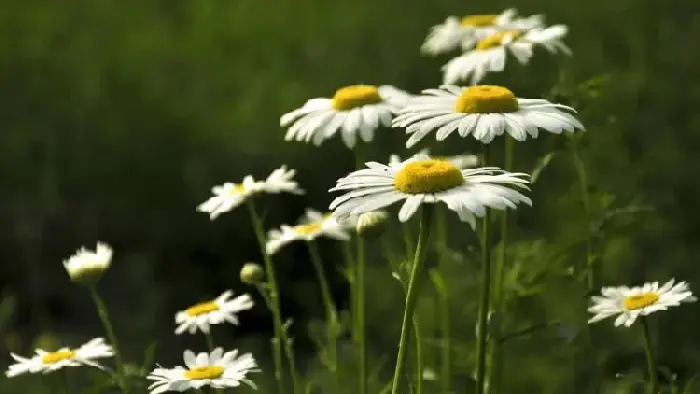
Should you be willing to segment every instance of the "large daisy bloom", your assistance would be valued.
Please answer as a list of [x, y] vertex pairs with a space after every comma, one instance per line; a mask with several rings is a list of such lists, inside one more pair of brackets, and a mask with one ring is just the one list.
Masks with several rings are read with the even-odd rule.
[[489, 72], [500, 72], [504, 70], [508, 51], [522, 64], [527, 64], [532, 56], [533, 52], [533, 47], [537, 45], [542, 46], [551, 53], [562, 52], [570, 56], [572, 51], [561, 41], [569, 29], [563, 25], [557, 25], [542, 29], [535, 29], [523, 32], [522, 30], [509, 30], [496, 32], [478, 41], [476, 48], [450, 60], [442, 69], [444, 73], [443, 78], [443, 83], [452, 84], [469, 79], [471, 84], [479, 83]]
[[216, 389], [223, 389], [237, 387], [244, 383], [255, 389], [255, 384], [245, 376], [250, 373], [260, 371], [252, 355], [248, 353], [239, 356], [237, 350], [224, 353], [223, 348], [216, 348], [210, 353], [203, 352], [196, 355], [190, 349], [184, 352], [184, 359], [185, 367], [179, 366], [170, 369], [157, 366], [146, 379], [154, 381], [149, 387], [150, 394], [158, 394], [171, 391], [176, 392], [182, 392], [194, 389], [198, 390], [206, 385]]
[[304, 215], [298, 224], [294, 226], [282, 225], [280, 229], [275, 229], [268, 232], [266, 247], [267, 254], [276, 254], [281, 248], [289, 243], [300, 240], [309, 242], [314, 240], [319, 237], [323, 236], [339, 240], [349, 240], [350, 236], [347, 230], [352, 221], [340, 223], [333, 217], [331, 213], [321, 214], [323, 213], [308, 208]]
[[209, 213], [211, 221], [216, 219], [220, 214], [231, 211], [252, 196], [261, 193], [267, 193], [278, 194], [283, 192], [295, 194], [303, 194], [304, 192], [294, 180], [295, 170], [288, 170], [285, 165], [273, 171], [264, 181], [255, 181], [251, 175], [246, 176], [241, 183], [232, 183], [228, 182], [221, 185], [214, 186], [211, 190], [213, 196], [198, 206], [197, 211]]
[[[479, 162], [478, 156], [474, 155], [462, 154], [464, 155], [458, 155], [448, 156], [442, 157], [449, 161], [459, 168], [462, 169], [468, 168], [472, 168], [477, 166]], [[389, 165], [398, 165], [403, 161], [399, 155], [391, 154], [389, 160]], [[429, 151], [430, 150], [426, 148], [419, 151], [418, 154], [421, 155], [430, 155]], [[435, 156], [432, 158], [440, 158]]]
[[175, 316], [175, 321], [178, 326], [174, 332], [179, 335], [187, 331], [191, 334], [195, 334], [198, 329], [204, 333], [209, 333], [210, 325], [220, 324], [226, 322], [233, 324], [238, 324], [238, 320], [237, 313], [241, 311], [251, 309], [254, 304], [250, 295], [246, 294], [230, 299], [233, 295], [233, 291], [227, 290], [220, 296], [213, 300], [196, 304], [182, 311], [177, 312]]
[[422, 95], [414, 97], [393, 121], [393, 127], [406, 127], [406, 133], [411, 135], [405, 145], [410, 148], [432, 131], [436, 131], [436, 139], [441, 142], [456, 130], [461, 137], [471, 136], [484, 143], [489, 143], [497, 136], [507, 133], [516, 140], [523, 141], [529, 136], [537, 138], [539, 128], [558, 135], [564, 131], [572, 132], [576, 129], [583, 129], [582, 124], [570, 113], [575, 113], [573, 108], [559, 104], [555, 104], [543, 99], [517, 99], [513, 92], [503, 86], [483, 85], [464, 87], [452, 85], [444, 85], [437, 89], [424, 90]]
[[373, 138], [375, 130], [381, 126], [390, 126], [393, 114], [400, 110], [409, 98], [409, 94], [392, 86], [352, 85], [338, 89], [333, 98], [317, 98], [308, 100], [302, 107], [283, 115], [280, 119], [280, 126], [289, 127], [284, 140], [311, 141], [318, 146], [324, 141], [334, 136], [339, 130], [346, 146], [352, 149], [356, 143], [357, 135], [365, 142], [370, 142]]
[[17, 363], [10, 366], [5, 375], [10, 378], [27, 373], [47, 373], [55, 371], [65, 367], [88, 366], [102, 368], [96, 360], [113, 356], [113, 351], [110, 345], [105, 344], [103, 338], [97, 338], [89, 341], [76, 349], [64, 347], [54, 352], [48, 352], [41, 349], [36, 349], [36, 354], [30, 358], [25, 358], [12, 353], [11, 356]]
[[398, 216], [400, 221], [405, 222], [417, 211], [421, 204], [443, 202], [464, 221], [475, 227], [477, 217], [483, 217], [487, 208], [502, 209], [510, 208], [515, 209], [518, 202], [530, 205], [532, 200], [512, 188], [528, 189], [527, 173], [509, 173], [494, 167], [470, 169], [461, 169], [449, 160], [431, 158], [426, 155], [417, 155], [398, 164], [385, 165], [374, 162], [365, 163], [368, 168], [355, 171], [337, 181], [336, 186], [329, 191], [342, 191], [346, 193], [335, 199], [330, 206], [337, 216], [356, 215], [381, 209], [401, 200], [405, 200]]
[[588, 310], [595, 315], [588, 322], [595, 323], [612, 316], [617, 315], [615, 326], [624, 325], [628, 327], [632, 325], [639, 316], [645, 316], [657, 311], [666, 310], [670, 307], [678, 306], [682, 303], [693, 302], [698, 299], [693, 295], [686, 282], [674, 283], [673, 279], [659, 287], [659, 282], [647, 283], [639, 287], [629, 287], [625, 286], [615, 287], [603, 287], [601, 296], [592, 296], [593, 305]]
[[497, 15], [471, 15], [460, 18], [453, 16], [448, 17], [443, 24], [433, 26], [421, 47], [421, 52], [430, 55], [436, 55], [451, 51], [460, 47], [464, 50], [470, 49], [480, 40], [492, 34], [502, 30], [513, 29], [526, 30], [543, 26], [543, 17], [539, 15], [522, 18], [516, 17], [517, 11], [511, 8]]
[[84, 247], [80, 248], [77, 252], [64, 261], [63, 264], [72, 281], [82, 283], [94, 283], [98, 281], [102, 275], [110, 266], [113, 252], [110, 246], [105, 243], [98, 242], [95, 250], [91, 251]]

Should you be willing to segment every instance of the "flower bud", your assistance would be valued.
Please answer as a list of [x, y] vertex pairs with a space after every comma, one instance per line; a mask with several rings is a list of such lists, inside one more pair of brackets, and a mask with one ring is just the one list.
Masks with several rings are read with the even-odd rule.
[[361, 214], [358, 218], [356, 226], [356, 230], [359, 236], [371, 239], [375, 239], [381, 236], [386, 228], [385, 223], [388, 216], [384, 211], [374, 211]]
[[95, 251], [91, 251], [83, 247], [68, 259], [63, 262], [64, 266], [73, 282], [90, 285], [97, 283], [104, 273], [111, 265], [111, 260], [113, 252], [110, 246], [104, 243], [98, 242], [97, 247]]
[[240, 277], [241, 281], [247, 284], [254, 285], [263, 282], [265, 278], [265, 274], [263, 268], [259, 265], [255, 263], [250, 262], [245, 264], [240, 271]]

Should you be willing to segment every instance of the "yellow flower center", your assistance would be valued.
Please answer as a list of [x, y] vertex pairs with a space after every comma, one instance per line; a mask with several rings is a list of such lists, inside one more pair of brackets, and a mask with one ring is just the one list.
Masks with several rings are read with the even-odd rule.
[[394, 181], [394, 187], [401, 192], [408, 194], [429, 194], [441, 192], [464, 184], [465, 180], [460, 170], [450, 162], [446, 160], [432, 159], [416, 160], [405, 165], [396, 175]]
[[503, 42], [507, 37], [511, 36], [511, 41], [515, 41], [522, 36], [521, 32], [517, 30], [509, 30], [507, 31], [498, 32], [488, 36], [477, 43], [476, 49], [482, 51], [490, 49], [496, 47], [501, 46]]
[[201, 366], [187, 370], [184, 375], [186, 379], [193, 380], [197, 380], [214, 379], [218, 378], [222, 376], [224, 372], [224, 367], [218, 366]]
[[319, 231], [321, 228], [321, 223], [317, 222], [316, 223], [312, 223], [304, 225], [299, 225], [294, 227], [295, 232], [302, 235], [306, 235]]
[[466, 16], [462, 18], [460, 22], [461, 26], [466, 27], [486, 27], [494, 25], [499, 15], [469, 15], [471, 16]]
[[197, 304], [191, 307], [186, 310], [187, 315], [194, 317], [207, 313], [218, 310], [220, 309], [218, 304], [214, 301], [209, 301], [211, 302], [206, 302]]
[[41, 358], [42, 364], [54, 364], [64, 360], [72, 359], [75, 355], [75, 351], [61, 351], [57, 352], [52, 352], [44, 354]]
[[624, 301], [624, 305], [625, 309], [630, 310], [637, 310], [642, 309], [648, 307], [657, 303], [659, 299], [659, 295], [655, 293], [646, 293], [644, 294], [625, 297]]
[[239, 184], [234, 184], [234, 186], [230, 191], [231, 194], [233, 195], [237, 194], [242, 193], [246, 190], [245, 186], [241, 183]]
[[513, 92], [504, 87], [492, 85], [476, 85], [464, 89], [455, 104], [455, 112], [470, 114], [477, 113], [508, 113], [518, 111], [518, 102]]
[[376, 104], [382, 102], [382, 99], [379, 94], [377, 86], [367, 85], [353, 85], [341, 88], [337, 90], [334, 96], [332, 105], [335, 110], [344, 111], [370, 104]]

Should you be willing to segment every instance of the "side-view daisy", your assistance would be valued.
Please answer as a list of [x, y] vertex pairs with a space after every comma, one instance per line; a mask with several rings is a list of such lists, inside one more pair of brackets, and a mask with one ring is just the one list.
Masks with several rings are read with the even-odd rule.
[[317, 211], [311, 209], [307, 209], [304, 215], [297, 225], [294, 226], [282, 225], [280, 229], [276, 229], [268, 231], [268, 239], [266, 245], [266, 250], [268, 254], [275, 254], [284, 246], [289, 243], [300, 240], [307, 241], [311, 241], [319, 237], [323, 236], [339, 240], [349, 240], [350, 236], [347, 229], [349, 222], [341, 224], [329, 213], [323, 214]]
[[12, 353], [11, 356], [17, 363], [9, 366], [9, 368], [6, 372], [6, 377], [11, 378], [21, 374], [30, 373], [47, 373], [55, 371], [65, 367], [88, 366], [102, 368], [95, 360], [114, 356], [111, 346], [105, 344], [103, 338], [96, 338], [89, 341], [76, 349], [65, 347], [53, 352], [48, 352], [41, 349], [36, 349], [36, 355], [30, 358], [25, 358]]
[[455, 211], [461, 220], [469, 223], [474, 228], [476, 224], [476, 217], [483, 217], [487, 208], [502, 209], [510, 208], [515, 209], [518, 203], [525, 203], [531, 206], [531, 200], [511, 187], [519, 188], [528, 190], [528, 174], [518, 173], [509, 173], [494, 167], [470, 169], [459, 169], [454, 163], [444, 159], [433, 159], [426, 155], [417, 155], [398, 164], [385, 165], [374, 162], [365, 163], [368, 168], [355, 171], [337, 181], [336, 186], [329, 191], [342, 191], [346, 193], [335, 199], [330, 206], [337, 216], [356, 215], [381, 209], [401, 200], [405, 200], [398, 216], [400, 221], [405, 222], [417, 211], [421, 204], [444, 202], [450, 210]]
[[104, 272], [110, 267], [113, 252], [110, 246], [105, 243], [98, 242], [95, 251], [91, 251], [84, 247], [80, 248], [77, 252], [64, 261], [63, 264], [72, 281], [86, 283], [93, 283], [99, 280]]
[[558, 135], [564, 131], [572, 132], [576, 129], [583, 129], [583, 125], [570, 113], [575, 113], [573, 108], [559, 104], [555, 104], [543, 99], [518, 99], [513, 92], [506, 87], [491, 85], [480, 85], [465, 87], [450, 85], [444, 85], [437, 89], [425, 89], [422, 95], [414, 97], [393, 121], [393, 127], [406, 127], [406, 133], [411, 135], [405, 145], [410, 148], [432, 131], [436, 131], [436, 139], [441, 142], [456, 130], [462, 138], [471, 134], [474, 138], [484, 143], [489, 143], [497, 136], [507, 133], [517, 141], [525, 141], [528, 135], [536, 139], [540, 128]]
[[238, 320], [237, 313], [241, 311], [251, 309], [254, 304], [250, 295], [246, 294], [230, 299], [233, 295], [233, 291], [227, 290], [220, 296], [213, 300], [196, 304], [182, 311], [177, 312], [175, 316], [175, 321], [178, 326], [174, 332], [179, 335], [187, 331], [193, 335], [198, 329], [204, 333], [208, 333], [210, 329], [210, 325], [220, 324], [226, 322], [233, 324], [238, 324]]
[[556, 25], [546, 28], [538, 28], [527, 31], [519, 30], [507, 30], [493, 33], [477, 42], [476, 48], [450, 60], [442, 69], [443, 73], [443, 84], [454, 84], [460, 81], [469, 79], [471, 84], [479, 83], [489, 72], [500, 72], [504, 70], [508, 51], [517, 59], [520, 64], [527, 64], [532, 56], [534, 46], [541, 45], [551, 53], [561, 52], [571, 56], [571, 50], [561, 41], [569, 29], [563, 25]]
[[517, 29], [526, 30], [543, 26], [543, 16], [535, 15], [524, 18], [516, 18], [517, 10], [510, 8], [497, 15], [471, 15], [460, 18], [453, 16], [449, 16], [444, 23], [432, 27], [426, 39], [421, 47], [421, 52], [430, 55], [436, 55], [451, 51], [460, 47], [464, 50], [471, 49], [479, 40], [499, 31], [509, 29]]
[[[461, 169], [470, 168], [476, 167], [479, 162], [479, 158], [475, 155], [464, 154], [462, 155], [444, 156], [442, 158], [448, 160], [456, 166]], [[400, 156], [395, 154], [391, 154], [389, 160], [389, 165], [395, 165], [399, 164], [403, 161]], [[430, 150], [426, 148], [419, 151], [418, 154], [421, 155], [430, 155], [429, 151]], [[433, 156], [433, 158], [440, 158], [439, 156]]]
[[185, 351], [183, 356], [186, 367], [179, 366], [170, 369], [157, 366], [146, 379], [154, 381], [149, 387], [150, 394], [158, 394], [170, 391], [181, 392], [192, 390], [198, 390], [206, 385], [216, 389], [223, 389], [237, 387], [244, 383], [255, 389], [255, 384], [245, 376], [250, 373], [260, 372], [254, 359], [250, 352], [239, 356], [237, 350], [224, 353], [223, 348], [216, 348], [210, 353], [203, 352], [196, 355], [190, 350]]
[[340, 129], [342, 138], [346, 146], [352, 149], [356, 143], [357, 135], [365, 142], [370, 142], [373, 138], [375, 130], [381, 126], [390, 126], [393, 114], [400, 110], [409, 98], [410, 94], [388, 85], [379, 86], [367, 85], [353, 85], [339, 88], [332, 98], [317, 98], [308, 100], [302, 107], [283, 115], [280, 119], [280, 126], [289, 128], [285, 137], [286, 141], [294, 140], [307, 142], [311, 141], [317, 146], [327, 139], [333, 137]]
[[197, 211], [209, 213], [211, 221], [216, 219], [220, 214], [231, 211], [252, 196], [259, 193], [267, 193], [278, 194], [283, 192], [295, 194], [303, 194], [304, 192], [293, 179], [295, 174], [295, 170], [288, 170], [285, 165], [273, 171], [264, 181], [255, 181], [251, 175], [246, 176], [241, 183], [232, 183], [228, 182], [221, 185], [214, 186], [211, 190], [213, 196], [208, 199], [197, 207]]
[[588, 322], [595, 323], [612, 316], [617, 315], [615, 326], [625, 325], [629, 327], [641, 316], [645, 316], [657, 311], [666, 310], [670, 307], [678, 306], [682, 303], [697, 301], [686, 282], [675, 283], [673, 279], [659, 287], [659, 282], [646, 283], [642, 286], [636, 287], [621, 286], [617, 287], [603, 287], [601, 296], [592, 296], [593, 305], [588, 310], [595, 315]]

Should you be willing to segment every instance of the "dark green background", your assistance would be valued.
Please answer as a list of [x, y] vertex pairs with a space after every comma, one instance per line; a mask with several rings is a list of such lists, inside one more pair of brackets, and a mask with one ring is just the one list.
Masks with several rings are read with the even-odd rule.
[[[700, 43], [700, 2], [689, 0], [492, 1], [477, 3], [442, 0], [215, 0], [7, 0], [0, 2], [0, 216], [0, 286], [15, 303], [14, 311], [0, 328], [2, 352], [29, 353], [36, 336], [72, 345], [103, 333], [85, 290], [70, 284], [60, 262], [81, 246], [104, 240], [115, 248], [114, 266], [100, 284], [130, 361], [141, 363], [144, 348], [157, 338], [159, 363], [176, 364], [184, 348], [204, 349], [203, 338], [172, 334], [174, 311], [231, 288], [240, 293], [253, 290], [239, 282], [238, 271], [243, 262], [260, 259], [246, 213], [240, 209], [211, 222], [194, 207], [208, 197], [210, 186], [252, 174], [260, 179], [285, 162], [296, 170], [307, 195], [263, 197], [268, 227], [295, 221], [306, 206], [323, 210], [332, 199], [325, 191], [354, 166], [352, 154], [336, 139], [317, 147], [284, 141], [278, 117], [313, 97], [328, 97], [341, 85], [361, 83], [391, 84], [414, 93], [440, 83], [439, 67], [449, 58], [423, 58], [418, 51], [429, 27], [452, 15], [498, 12], [512, 5], [524, 15], [544, 13], [548, 23], [569, 24], [573, 58], [555, 57], [539, 51], [527, 69], [509, 61], [507, 74], [490, 76], [488, 82], [507, 84], [521, 97], [545, 96], [576, 106], [588, 130], [580, 145], [589, 171], [592, 217], [597, 222], [607, 211], [632, 205], [654, 206], [654, 213], [619, 215], [595, 235], [594, 250], [603, 266], [603, 284], [635, 284], [645, 280], [687, 279], [697, 290], [700, 223], [697, 152], [700, 147]], [[519, 210], [508, 285], [514, 314], [508, 321], [512, 329], [554, 320], [567, 321], [566, 330], [586, 323], [584, 291], [566, 273], [567, 267], [583, 263], [586, 221], [566, 137], [545, 135], [517, 146], [516, 170], [530, 172], [537, 158], [553, 150], [559, 150], [532, 190], [534, 208]], [[571, 355], [558, 332], [544, 331], [508, 343], [508, 392], [577, 393]], [[455, 390], [466, 388], [472, 366], [477, 267], [467, 247], [474, 242], [467, 226], [452, 223], [450, 235], [456, 260], [442, 267], [450, 276], [454, 318]], [[383, 381], [389, 378], [402, 307], [401, 292], [377, 250], [372, 256], [368, 317], [372, 367], [380, 367]], [[313, 348], [306, 326], [310, 319], [322, 316], [318, 290], [303, 246], [288, 247], [276, 258], [285, 316], [294, 317], [299, 360], [312, 360]], [[697, 304], [663, 314], [657, 327], [660, 359], [684, 377], [700, 369]], [[220, 342], [254, 351], [267, 374], [255, 380], [269, 387], [269, 317], [260, 299], [256, 308], [243, 314], [241, 326], [215, 328]], [[608, 321], [599, 324], [599, 342], [606, 352], [600, 358], [607, 377], [643, 366], [639, 328], [614, 330]], [[382, 130], [366, 154], [382, 162], [393, 152], [405, 155], [403, 130]], [[342, 259], [332, 243], [321, 245], [340, 305], [347, 305], [347, 284], [339, 271]], [[438, 154], [479, 150], [475, 142], [451, 137], [448, 144], [436, 145], [430, 135], [425, 142]], [[34, 378], [2, 379], [0, 393], [14, 393], [33, 385]], [[430, 305], [422, 305], [427, 335], [432, 335]], [[311, 376], [319, 375], [316, 361], [310, 361]], [[435, 357], [434, 346], [428, 345], [428, 357]], [[594, 78], [602, 83], [581, 86]]]

